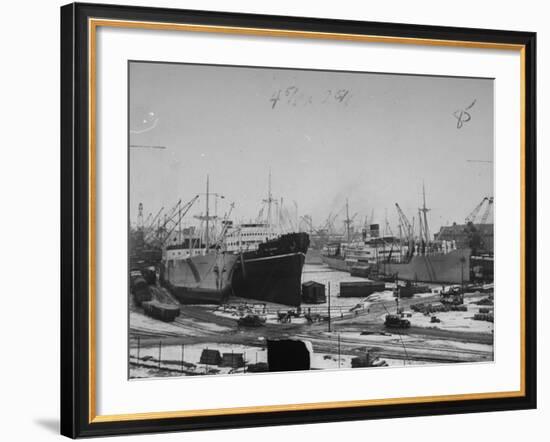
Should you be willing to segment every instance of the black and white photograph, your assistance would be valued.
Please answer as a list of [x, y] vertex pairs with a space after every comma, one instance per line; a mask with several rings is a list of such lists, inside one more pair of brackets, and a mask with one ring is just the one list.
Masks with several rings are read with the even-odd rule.
[[432, 364], [492, 363], [497, 299], [493, 286], [494, 175], [494, 79], [479, 78], [132, 61], [128, 61], [128, 169], [129, 287], [128, 374], [130, 379], [210, 375], [237, 375], [296, 370], [393, 369]]
[[2, 211], [3, 326], [1, 387], [4, 415], [0, 439], [11, 442], [110, 437], [120, 441], [259, 442], [333, 442], [348, 438], [372, 441], [438, 442], [517, 441], [548, 430], [550, 385], [541, 374], [550, 362], [545, 336], [550, 336], [549, 297], [544, 295], [550, 249], [544, 218], [550, 219], [550, 172], [549, 130], [540, 122], [550, 105], [550, 87], [543, 87], [550, 71], [548, 16], [544, 2], [528, 1], [503, 9], [502, 2], [466, 0], [450, 7], [434, 0], [377, 2], [320, 2], [229, 0], [101, 0], [90, 3], [32, 0], [6, 3], [1, 39], [6, 68], [2, 69]]

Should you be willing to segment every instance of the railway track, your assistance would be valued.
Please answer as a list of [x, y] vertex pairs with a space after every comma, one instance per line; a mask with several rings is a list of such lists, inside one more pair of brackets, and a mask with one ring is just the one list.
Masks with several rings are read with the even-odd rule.
[[[362, 339], [352, 339], [346, 338], [340, 340], [340, 345], [343, 353], [348, 352], [354, 354], [359, 352], [365, 347], [376, 348], [376, 353], [381, 356], [393, 358], [435, 362], [459, 362], [488, 361], [492, 360], [493, 355], [492, 351], [488, 351], [453, 347], [446, 347], [439, 345], [431, 345], [427, 342], [422, 344], [406, 343], [404, 345], [400, 342], [390, 342], [370, 341]], [[300, 335], [300, 339], [309, 340], [313, 345], [315, 350], [320, 351], [334, 352], [336, 345], [336, 339], [324, 338], [307, 335]]]

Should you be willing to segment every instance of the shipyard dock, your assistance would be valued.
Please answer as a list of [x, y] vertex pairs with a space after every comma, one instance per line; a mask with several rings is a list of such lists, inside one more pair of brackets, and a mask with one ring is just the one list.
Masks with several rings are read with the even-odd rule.
[[[397, 308], [391, 283], [384, 290], [365, 297], [351, 298], [339, 296], [339, 282], [366, 281], [322, 266], [305, 266], [303, 279], [315, 281], [332, 289], [326, 302], [321, 304], [302, 304], [299, 308], [270, 303], [259, 303], [250, 299], [231, 297], [222, 305], [180, 305], [180, 314], [170, 322], [163, 322], [150, 316], [130, 298], [130, 377], [172, 376], [260, 371], [267, 361], [266, 342], [272, 339], [297, 339], [311, 343], [314, 353], [311, 369], [352, 368], [354, 360], [366, 353], [373, 355], [386, 366], [402, 367], [409, 365], [437, 363], [488, 362], [493, 361], [493, 323], [487, 320], [487, 312], [492, 312], [492, 294], [476, 291], [464, 294], [461, 309], [444, 307], [441, 301], [442, 285], [431, 285], [428, 292], [400, 300]], [[201, 356], [205, 350], [214, 350], [230, 359], [238, 353], [244, 362], [235, 366], [217, 366], [201, 363]], [[388, 328], [385, 324], [385, 316], [398, 310], [412, 325], [404, 329]], [[262, 317], [264, 322], [251, 327], [238, 320], [248, 315]], [[426, 314], [426, 306], [434, 311]]]

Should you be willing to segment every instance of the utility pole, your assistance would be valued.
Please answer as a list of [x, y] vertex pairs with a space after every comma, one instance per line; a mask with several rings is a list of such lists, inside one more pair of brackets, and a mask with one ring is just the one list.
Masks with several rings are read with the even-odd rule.
[[184, 362], [183, 359], [183, 355], [185, 348], [185, 344], [181, 344], [181, 372], [183, 373]]
[[341, 357], [340, 340], [340, 334], [339, 332], [337, 336], [338, 342], [338, 368], [340, 368], [341, 364]]
[[464, 265], [466, 260], [464, 256], [463, 255], [460, 259], [461, 265], [461, 287], [462, 295], [464, 292]]
[[159, 353], [158, 368], [160, 371], [161, 367], [162, 350], [162, 341], [159, 341]]
[[429, 210], [426, 206], [426, 201], [425, 186], [423, 181], [423, 209], [422, 209], [424, 220], [424, 227], [426, 239], [426, 245], [428, 246], [430, 242], [430, 235], [428, 222], [427, 217], [427, 213]]
[[330, 281], [328, 281], [328, 332], [331, 332], [331, 288]]

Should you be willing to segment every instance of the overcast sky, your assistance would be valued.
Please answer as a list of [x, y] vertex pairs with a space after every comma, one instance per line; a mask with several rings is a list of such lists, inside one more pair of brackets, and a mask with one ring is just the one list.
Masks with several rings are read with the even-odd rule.
[[[320, 225], [330, 212], [342, 212], [336, 223], [341, 226], [345, 201], [349, 198], [350, 212], [362, 220], [374, 210], [374, 221], [383, 223], [386, 213], [395, 230], [397, 222], [395, 203], [399, 203], [409, 218], [416, 214], [421, 202], [424, 181], [432, 233], [448, 222], [462, 222], [484, 196], [493, 196], [493, 164], [466, 160], [492, 161], [493, 157], [493, 80], [378, 74], [131, 62], [130, 67], [130, 144], [166, 146], [162, 149], [134, 147], [130, 149], [130, 218], [135, 223], [138, 203], [143, 202], [145, 216], [205, 191], [206, 175], [210, 175], [210, 190], [226, 196], [217, 207], [221, 216], [231, 202], [235, 202], [234, 221], [255, 219], [267, 193], [268, 172], [271, 168], [273, 195], [290, 207], [297, 203], [300, 215], [310, 214], [315, 225]], [[205, 211], [202, 201], [191, 209], [190, 216]]]

